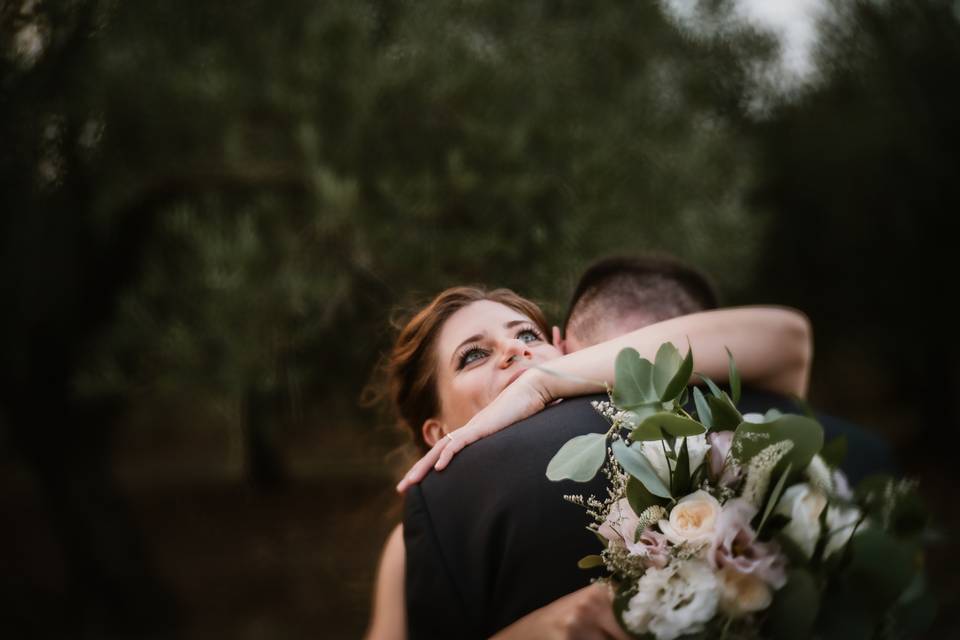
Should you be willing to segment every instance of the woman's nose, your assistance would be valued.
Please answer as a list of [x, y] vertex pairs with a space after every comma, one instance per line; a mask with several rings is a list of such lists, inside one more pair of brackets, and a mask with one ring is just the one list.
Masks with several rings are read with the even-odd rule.
[[501, 362], [501, 367], [507, 367], [516, 359], [528, 359], [532, 357], [531, 351], [527, 348], [527, 344], [518, 339], [509, 339], [504, 346]]

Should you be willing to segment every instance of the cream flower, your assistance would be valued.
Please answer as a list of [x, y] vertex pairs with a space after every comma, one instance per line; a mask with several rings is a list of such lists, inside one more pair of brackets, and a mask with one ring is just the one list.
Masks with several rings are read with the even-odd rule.
[[829, 536], [824, 551], [824, 557], [829, 557], [838, 551], [842, 550], [854, 533], [856, 526], [862, 515], [859, 509], [855, 507], [846, 507], [832, 504], [827, 508], [826, 521]]
[[[651, 464], [660, 479], [668, 486], [670, 485], [670, 466], [675, 466], [675, 462], [667, 460], [665, 444], [660, 440], [642, 442], [640, 449], [643, 454]], [[689, 468], [692, 473], [704, 460], [710, 448], [704, 433], [696, 436], [690, 436], [686, 438], [689, 460]], [[677, 439], [675, 448], [678, 452], [682, 444], [682, 439]]]
[[773, 594], [771, 589], [764, 580], [755, 575], [747, 573], [741, 573], [729, 565], [718, 572], [720, 585], [720, 609], [725, 613], [735, 618], [766, 609], [772, 602]]
[[783, 531], [805, 554], [808, 558], [812, 556], [821, 532], [820, 517], [827, 504], [827, 497], [822, 492], [815, 490], [807, 483], [801, 483], [789, 487], [783, 494], [774, 512], [789, 517], [790, 521], [785, 527]]
[[662, 569], [652, 568], [647, 570], [637, 584], [638, 591], [630, 600], [622, 615], [623, 621], [629, 630], [637, 634], [652, 633], [659, 640], [672, 640], [681, 636], [701, 631], [716, 613], [720, 596], [718, 578], [709, 565], [700, 560], [687, 560], [674, 563]]
[[670, 511], [669, 520], [660, 520], [659, 527], [668, 540], [674, 544], [688, 543], [692, 544], [703, 543], [712, 543], [714, 538], [716, 522], [721, 510], [721, 506], [715, 498], [705, 491], [699, 490], [682, 498]]

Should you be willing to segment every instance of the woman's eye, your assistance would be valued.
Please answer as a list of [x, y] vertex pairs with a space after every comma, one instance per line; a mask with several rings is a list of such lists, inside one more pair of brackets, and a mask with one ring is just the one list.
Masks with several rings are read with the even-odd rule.
[[517, 338], [523, 342], [528, 344], [537, 341], [541, 339], [539, 334], [535, 331], [531, 329], [525, 329], [518, 334]]
[[479, 360], [486, 356], [486, 352], [479, 348], [472, 348], [462, 354], [460, 358], [460, 367], [462, 368]]

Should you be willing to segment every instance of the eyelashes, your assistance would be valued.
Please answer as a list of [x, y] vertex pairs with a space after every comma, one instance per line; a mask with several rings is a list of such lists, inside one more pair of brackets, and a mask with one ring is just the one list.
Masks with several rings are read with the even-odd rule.
[[478, 360], [482, 357], [489, 355], [489, 351], [480, 347], [478, 344], [468, 344], [459, 352], [457, 359], [457, 369], [458, 371]]

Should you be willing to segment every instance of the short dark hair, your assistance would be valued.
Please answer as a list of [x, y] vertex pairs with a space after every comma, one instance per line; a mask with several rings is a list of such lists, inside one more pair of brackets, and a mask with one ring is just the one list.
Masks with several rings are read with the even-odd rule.
[[652, 254], [641, 256], [613, 256], [596, 261], [586, 269], [576, 287], [569, 303], [563, 325], [565, 335], [572, 330], [581, 338], [588, 337], [604, 317], [642, 314], [649, 318], [650, 323], [718, 307], [718, 298], [714, 286], [705, 274], [675, 258], [664, 254]]

